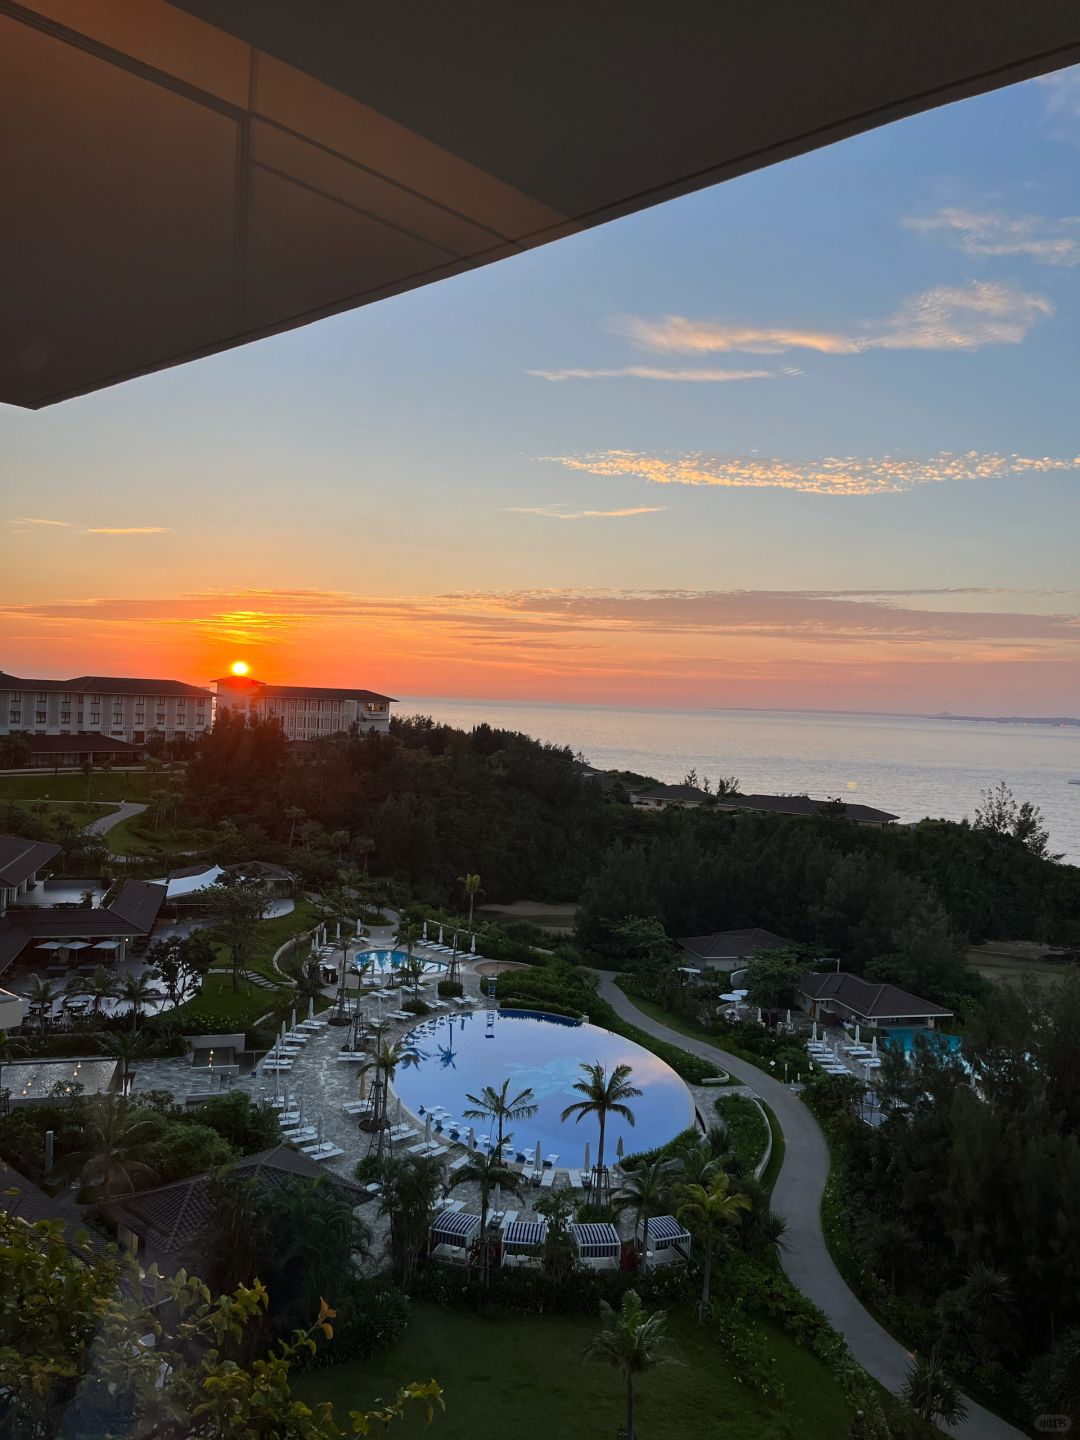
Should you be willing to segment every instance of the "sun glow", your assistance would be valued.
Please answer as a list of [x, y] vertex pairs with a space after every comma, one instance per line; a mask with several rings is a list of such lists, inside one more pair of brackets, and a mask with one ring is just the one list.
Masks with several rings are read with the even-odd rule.
[[248, 663], [241, 660], [237, 660], [231, 664], [231, 673], [236, 676], [244, 676], [248, 674], [249, 668]]

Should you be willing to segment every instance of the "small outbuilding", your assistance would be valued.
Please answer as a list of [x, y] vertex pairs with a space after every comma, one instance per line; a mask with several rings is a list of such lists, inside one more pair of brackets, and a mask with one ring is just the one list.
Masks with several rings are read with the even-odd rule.
[[482, 1217], [467, 1212], [445, 1209], [436, 1215], [429, 1229], [429, 1243], [428, 1252], [430, 1258], [458, 1264], [468, 1264], [473, 1243], [478, 1238]]
[[549, 1227], [546, 1219], [527, 1221], [512, 1221], [503, 1229], [500, 1263], [505, 1266], [519, 1266], [539, 1265], [542, 1261], [543, 1250], [548, 1234]]
[[617, 1229], [612, 1223], [577, 1223], [570, 1227], [570, 1235], [577, 1249], [580, 1263], [591, 1269], [618, 1269], [621, 1259], [622, 1243]]
[[[692, 1243], [690, 1233], [676, 1217], [669, 1215], [650, 1217], [645, 1232], [647, 1259], [655, 1265], [689, 1260]], [[639, 1225], [637, 1233], [641, 1239], [643, 1227]]]

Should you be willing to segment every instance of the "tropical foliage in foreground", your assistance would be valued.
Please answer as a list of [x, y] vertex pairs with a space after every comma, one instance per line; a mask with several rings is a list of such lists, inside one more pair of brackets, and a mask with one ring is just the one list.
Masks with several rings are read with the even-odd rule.
[[95, 1256], [84, 1238], [67, 1243], [61, 1226], [44, 1222], [34, 1225], [0, 1210], [0, 1251], [5, 1279], [0, 1291], [0, 1430], [15, 1440], [50, 1440], [57, 1436], [139, 1433], [161, 1440], [246, 1440], [255, 1435], [273, 1435], [284, 1440], [334, 1440], [343, 1435], [365, 1435], [418, 1409], [430, 1420], [443, 1403], [437, 1382], [413, 1383], [371, 1411], [353, 1410], [339, 1420], [329, 1403], [308, 1406], [292, 1395], [290, 1371], [322, 1341], [333, 1343], [335, 1311], [323, 1302], [314, 1323], [249, 1360], [242, 1359], [245, 1339], [267, 1307], [268, 1293], [259, 1281], [215, 1298], [203, 1282], [183, 1271], [165, 1280], [153, 1268], [142, 1282], [133, 1259]]

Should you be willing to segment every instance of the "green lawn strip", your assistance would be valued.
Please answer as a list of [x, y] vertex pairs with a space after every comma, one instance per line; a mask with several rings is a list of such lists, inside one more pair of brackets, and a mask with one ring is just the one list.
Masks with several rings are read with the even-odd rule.
[[[582, 1363], [582, 1348], [601, 1326], [598, 1319], [575, 1317], [483, 1317], [418, 1303], [403, 1338], [370, 1361], [317, 1370], [300, 1378], [295, 1390], [308, 1403], [327, 1398], [335, 1403], [340, 1423], [351, 1408], [367, 1408], [378, 1398], [389, 1398], [407, 1381], [437, 1379], [443, 1388], [447, 1413], [426, 1430], [419, 1416], [407, 1425], [405, 1434], [429, 1434], [432, 1440], [547, 1440], [612, 1440], [625, 1415], [624, 1389], [618, 1373], [606, 1366]], [[691, 1317], [679, 1312], [670, 1317], [673, 1352], [679, 1362], [638, 1377], [638, 1434], [651, 1440], [736, 1436], [743, 1440], [846, 1440], [851, 1410], [838, 1384], [819, 1361], [771, 1327], [765, 1327], [769, 1354], [783, 1393], [765, 1398], [740, 1381], [736, 1368], [724, 1356], [713, 1328], [702, 1329]]]
[[213, 843], [213, 831], [198, 828], [162, 826], [159, 830], [154, 830], [152, 822], [145, 812], [124, 819], [109, 831], [106, 837], [113, 854], [156, 857], [166, 861], [174, 857], [205, 849]]
[[287, 991], [275, 992], [247, 985], [238, 992], [233, 991], [230, 975], [209, 974], [205, 978], [201, 993], [168, 1013], [170, 1019], [174, 1019], [182, 1025], [187, 1021], [218, 1017], [239, 1029], [251, 1029], [260, 1017], [280, 1007], [287, 997]]
[[728, 1132], [728, 1142], [732, 1151], [748, 1172], [752, 1172], [763, 1158], [768, 1144], [769, 1128], [766, 1118], [750, 1098], [736, 1095], [717, 1097], [716, 1110], [726, 1124]]
[[0, 792], [0, 804], [11, 803], [13, 809], [29, 818], [35, 814], [34, 806], [45, 806], [43, 819], [55, 819], [62, 815], [66, 816], [78, 826], [117, 812], [120, 807], [118, 802], [98, 801], [37, 799], [33, 800], [6, 802], [4, 796]]
[[768, 1163], [762, 1175], [760, 1183], [765, 1191], [770, 1197], [784, 1162], [785, 1140], [781, 1126], [770, 1106], [761, 1100], [762, 1106], [766, 1113], [772, 1135], [772, 1149]]
[[97, 800], [115, 802], [126, 800], [140, 803], [146, 800], [152, 776], [142, 771], [126, 772], [95, 772], [89, 779], [81, 774], [54, 774], [50, 772], [0, 776], [0, 802], [45, 799], [74, 801]]

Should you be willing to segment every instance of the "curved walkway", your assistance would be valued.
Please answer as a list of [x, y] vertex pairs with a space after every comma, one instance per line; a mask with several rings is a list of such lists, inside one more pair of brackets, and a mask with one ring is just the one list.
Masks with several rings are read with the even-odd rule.
[[[821, 1224], [820, 1205], [829, 1170], [829, 1156], [825, 1138], [814, 1116], [795, 1092], [755, 1066], [709, 1044], [672, 1030], [640, 1011], [614, 982], [613, 974], [597, 971], [601, 994], [622, 1017], [656, 1037], [716, 1063], [755, 1091], [773, 1110], [785, 1139], [784, 1161], [773, 1191], [772, 1206], [787, 1221], [786, 1248], [782, 1253], [782, 1264], [792, 1283], [821, 1309], [835, 1329], [843, 1336], [857, 1362], [888, 1391], [899, 1393], [912, 1355], [877, 1322], [848, 1287], [829, 1254]], [[1014, 1426], [965, 1397], [968, 1413], [965, 1422], [949, 1431], [968, 1440], [1026, 1440]]]
[[125, 820], [143, 812], [149, 807], [144, 803], [121, 801], [117, 810], [99, 818], [91, 821], [83, 827], [85, 833], [105, 834], [115, 826]]

